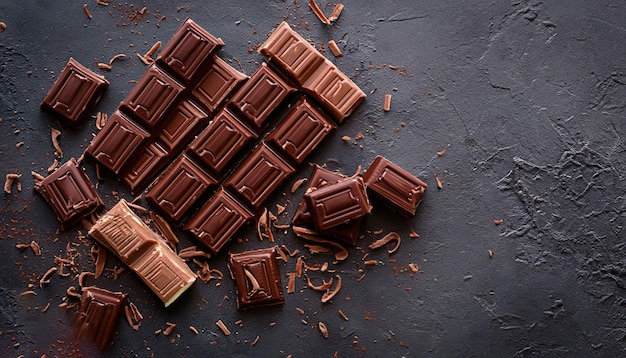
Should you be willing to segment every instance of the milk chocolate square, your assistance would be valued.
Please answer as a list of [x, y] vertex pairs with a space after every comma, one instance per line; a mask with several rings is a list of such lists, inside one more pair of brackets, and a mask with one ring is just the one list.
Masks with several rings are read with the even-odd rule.
[[235, 281], [235, 285], [237, 293], [237, 306], [239, 310], [244, 310], [257, 307], [284, 304], [284, 296], [282, 288], [280, 271], [276, 257], [275, 248], [264, 249], [233, 254], [229, 252], [228, 265], [231, 276]]
[[327, 229], [345, 223], [369, 213], [371, 209], [363, 180], [359, 177], [351, 177], [333, 184], [330, 184], [318, 189], [305, 194], [305, 198], [313, 220], [316, 229], [321, 230]]
[[99, 350], [103, 350], [111, 344], [113, 336], [117, 327], [120, 315], [129, 295], [118, 292], [113, 292], [103, 289], [95, 287], [85, 287], [82, 291], [80, 303], [75, 322], [75, 335], [77, 339], [84, 339], [92, 342]]

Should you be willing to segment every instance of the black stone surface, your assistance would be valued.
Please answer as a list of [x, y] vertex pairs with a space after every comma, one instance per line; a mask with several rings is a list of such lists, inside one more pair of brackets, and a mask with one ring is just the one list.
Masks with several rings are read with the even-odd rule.
[[[167, 310], [128, 269], [116, 281], [109, 270], [99, 279], [87, 278], [87, 284], [127, 293], [145, 318], [138, 332], [123, 324], [104, 355], [113, 356], [299, 356], [397, 356], [436, 357], [619, 356], [626, 350], [625, 285], [626, 150], [623, 130], [626, 101], [626, 4], [618, 1], [392, 1], [348, 1], [337, 23], [325, 27], [311, 12], [306, 1], [229, 2], [148, 1], [87, 4], [94, 18], [87, 19], [82, 3], [0, 1], [0, 20], [7, 25], [0, 37], [0, 174], [21, 173], [22, 190], [0, 198], [0, 247], [3, 257], [0, 273], [0, 355], [4, 356], [61, 356], [79, 349], [85, 355], [90, 350], [72, 343], [72, 313], [58, 307], [68, 287], [78, 285], [75, 273], [94, 270], [89, 251], [94, 241], [78, 226], [61, 233], [53, 212], [34, 191], [30, 170], [44, 173], [54, 158], [49, 128], [60, 128], [64, 159], [81, 155], [96, 130], [92, 122], [75, 131], [39, 109], [39, 104], [71, 55], [111, 82], [96, 110], [111, 114], [146, 69], [134, 52], [145, 53], [155, 41], [167, 41], [187, 15], [227, 44], [218, 55], [250, 75], [264, 58], [252, 51], [283, 18], [316, 45], [335, 39], [345, 55], [341, 59], [324, 54], [368, 93], [368, 98], [308, 159], [351, 175], [359, 165], [365, 167], [380, 153], [430, 184], [414, 219], [402, 219], [378, 205], [363, 223], [364, 230], [396, 231], [404, 238], [392, 264], [385, 250], [369, 251], [372, 235], [367, 233], [345, 262], [330, 266], [336, 273], [309, 273], [316, 284], [339, 273], [344, 286], [331, 303], [321, 304], [319, 292], [303, 288], [306, 281], [298, 279], [296, 294], [287, 294], [284, 306], [238, 312], [232, 280], [198, 282]], [[79, 253], [77, 270], [68, 277], [53, 275], [50, 284], [39, 287], [39, 280], [58, 256], [66, 257], [68, 244]], [[278, 223], [288, 223], [303, 192], [289, 193], [290, 184], [313, 170], [306, 164], [269, 201], [269, 207], [291, 201]], [[108, 208], [131, 195], [107, 173], [97, 188]], [[269, 246], [251, 224], [238, 234], [244, 242], [226, 247], [234, 253]], [[302, 251], [309, 263], [332, 262], [331, 255], [311, 255], [292, 233], [277, 232], [277, 242]], [[96, 62], [106, 62], [118, 52], [131, 56], [115, 63], [110, 71], [97, 69]], [[14, 246], [34, 240], [41, 244], [41, 256]], [[210, 265], [226, 274], [226, 253], [211, 260]], [[154, 330], [167, 328], [166, 321], [178, 324], [171, 336], [155, 335]], [[384, 93], [392, 93], [391, 111], [382, 112]], [[423, 272], [411, 275], [400, 270], [415, 262]], [[225, 337], [215, 324], [220, 318], [233, 333]], [[181, 248], [197, 243], [180, 231]], [[316, 327], [321, 320], [330, 330], [326, 340]], [[82, 163], [91, 178], [95, 177], [93, 160]], [[381, 264], [365, 267], [362, 260], [364, 253]], [[280, 267], [283, 274], [294, 270], [295, 258]], [[335, 3], [318, 2], [328, 15]], [[365, 138], [343, 142], [342, 136], [355, 137], [360, 131]], [[436, 189], [435, 173], [444, 181], [443, 190]], [[109, 254], [107, 268], [121, 265]], [[412, 227], [421, 235], [416, 239], [408, 239]], [[346, 322], [338, 315], [339, 308], [350, 318]], [[19, 296], [31, 288], [37, 295]], [[357, 283], [361, 268], [367, 275]]]

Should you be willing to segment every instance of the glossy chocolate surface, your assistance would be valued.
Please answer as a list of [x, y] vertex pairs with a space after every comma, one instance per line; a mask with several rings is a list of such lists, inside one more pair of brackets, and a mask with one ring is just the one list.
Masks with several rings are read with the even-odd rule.
[[73, 157], [57, 169], [43, 180], [39, 189], [40, 193], [51, 206], [63, 227], [68, 227], [76, 223], [86, 216], [103, 207], [103, 203], [94, 188], [88, 177], [78, 165], [77, 161]]
[[231, 276], [235, 281], [235, 285], [237, 294], [237, 306], [239, 310], [244, 310], [257, 307], [284, 304], [284, 296], [282, 288], [280, 271], [276, 257], [275, 248], [270, 248], [233, 254], [229, 253], [228, 265]]
[[132, 269], [164, 303], [166, 307], [172, 303], [187, 289], [194, 283], [196, 276], [182, 260], [168, 246], [165, 239], [161, 238], [144, 223], [128, 206], [127, 202], [123, 199], [98, 220], [90, 230], [89, 234], [119, 257], [121, 261]]
[[211, 198], [207, 203], [203, 205], [193, 218], [188, 222], [184, 229], [190, 232], [215, 254], [225, 245], [240, 227], [253, 217], [253, 214], [229, 194], [220, 188]]
[[204, 77], [193, 91], [192, 94], [196, 99], [210, 111], [215, 111], [222, 103], [228, 99], [235, 89], [239, 87], [248, 77], [244, 74], [236, 70], [231, 66], [219, 57], [215, 57], [215, 61]]
[[113, 292], [103, 289], [95, 287], [85, 287], [82, 291], [80, 304], [74, 324], [76, 338], [91, 341], [99, 350], [103, 350], [111, 344], [121, 313], [129, 295], [118, 292]]
[[152, 143], [139, 153], [139, 155], [134, 157], [132, 162], [126, 167], [126, 171], [121, 177], [122, 182], [128, 187], [133, 195], [148, 184], [149, 180], [153, 178], [157, 174], [158, 170], [164, 166], [167, 162], [168, 156], [169, 153], [157, 143]]
[[382, 156], [377, 156], [373, 162], [364, 174], [363, 178], [368, 188], [377, 194], [381, 198], [396, 208], [409, 215], [415, 215], [416, 209], [427, 186], [427, 184], [411, 174], [409, 172]]
[[311, 214], [316, 229], [323, 230], [345, 223], [369, 213], [371, 209], [363, 181], [360, 177], [351, 177], [333, 184], [329, 184], [323, 187], [305, 194], [305, 198]]
[[207, 115], [191, 101], [185, 100], [180, 103], [164, 122], [159, 134], [158, 140], [167, 151], [173, 151], [182, 145], [191, 138], [197, 128], [207, 123], [209, 119]]
[[102, 76], [95, 73], [82, 65], [74, 59], [70, 58], [65, 67], [41, 103], [41, 107], [65, 119], [66, 124], [76, 127], [82, 126], [82, 120], [89, 115], [110, 83]]

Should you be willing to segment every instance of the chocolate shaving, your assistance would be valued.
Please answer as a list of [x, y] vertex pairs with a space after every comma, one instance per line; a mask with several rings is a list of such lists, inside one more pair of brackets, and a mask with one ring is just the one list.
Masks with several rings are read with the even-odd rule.
[[12, 190], [13, 183], [20, 177], [21, 177], [21, 174], [17, 174], [11, 173], [6, 175], [6, 179], [4, 187], [5, 194], [6, 193], [10, 194]]
[[133, 330], [138, 331], [141, 325], [143, 318], [143, 317], [136, 306], [135, 307], [134, 303], [130, 302], [129, 304], [124, 307], [124, 310], [127, 321], [129, 325]]
[[43, 308], [41, 311], [43, 313], [45, 313], [49, 308], [51, 304], [50, 303], [49, 301]]
[[386, 113], [387, 112], [390, 110], [391, 102], [391, 94], [385, 94], [384, 100], [384, 104], [383, 109]]
[[58, 166], [59, 163], [58, 162], [57, 158], [54, 158], [53, 163], [47, 168], [47, 172], [50, 173], [54, 171]]
[[341, 317], [342, 318], [346, 321], [350, 320], [349, 319], [345, 313], [340, 309], [339, 308], [338, 312]]
[[313, 241], [318, 243], [327, 244], [339, 250], [335, 254], [335, 258], [340, 261], [345, 260], [348, 256], [348, 251], [341, 245], [333, 241], [328, 240], [319, 238], [316, 232], [306, 228], [302, 227], [294, 226], [292, 229], [296, 235], [310, 241]]
[[334, 40], [330, 40], [328, 43], [328, 46], [331, 51], [335, 57], [342, 57], [343, 55], [340, 48]]
[[333, 282], [333, 278], [331, 278], [327, 283], [323, 278], [322, 280], [322, 284], [317, 286], [312, 283], [309, 276], [305, 275], [307, 279], [307, 283], [308, 287], [314, 289], [312, 290], [321, 291], [328, 291], [332, 286]]
[[337, 20], [341, 13], [344, 7], [344, 5], [342, 4], [336, 4], [336, 5], [328, 19], [330, 22], [334, 22]]
[[252, 290], [248, 293], [248, 297], [251, 297], [261, 290], [261, 288], [257, 280], [251, 272], [245, 268], [244, 267], [244, 272], [246, 276], [249, 280], [251, 285], [252, 285]]
[[298, 278], [301, 277], [302, 273], [302, 269], [303, 267], [304, 261], [302, 256], [299, 256], [296, 263], [296, 275]]
[[151, 57], [158, 49], [161, 45], [161, 41], [157, 41], [146, 53], [144, 56], [147, 58], [151, 58]]
[[197, 334], [198, 336], [199, 332], [194, 326], [190, 325], [189, 328], [196, 336]]
[[51, 280], [51, 275], [58, 270], [57, 267], [51, 267], [51, 268], [47, 270], [40, 280], [39, 283], [40, 288], [42, 288], [44, 284], [49, 284]]
[[56, 151], [56, 155], [59, 157], [63, 157], [63, 152], [58, 142], [58, 138], [61, 134], [61, 131], [54, 128], [51, 128], [51, 137], [52, 143]]
[[304, 183], [309, 179], [306, 178], [301, 178], [294, 183], [291, 188], [291, 193], [295, 193], [296, 190]]
[[326, 339], [329, 337], [329, 333], [327, 328], [325, 324], [324, 323], [320, 321], [318, 324], [318, 327], [324, 338]]
[[418, 238], [421, 236], [412, 228], [411, 227], [411, 232], [409, 233], [409, 237], [412, 238]]
[[179, 240], [165, 219], [153, 211], [149, 211], [149, 214], [154, 224], [155, 229], [157, 230], [159, 234], [167, 240], [167, 242], [174, 252], [176, 251], [176, 245], [179, 244]]
[[79, 298], [79, 299], [81, 298], [81, 294], [79, 293], [75, 286], [71, 286], [66, 290], [66, 294], [71, 297]]
[[230, 335], [230, 331], [229, 330], [226, 326], [222, 321], [223, 320], [218, 320], [216, 323], [216, 324], [226, 336]]
[[84, 11], [86, 15], [90, 20], [92, 19], [92, 15], [89, 10], [87, 4], [85, 3], [83, 7], [84, 9]]
[[4, 22], [0, 22], [0, 33], [6, 30], [7, 26]]
[[294, 293], [295, 291], [295, 282], [296, 274], [292, 272], [288, 272], [287, 275], [289, 279], [287, 289], [287, 293]]
[[282, 261], [283, 260], [286, 264], [288, 261], [288, 257], [286, 253], [284, 252], [282, 248], [278, 247], [277, 246], [275, 251], [276, 251]]
[[166, 329], [162, 331], [163, 335], [167, 336], [172, 333], [175, 328], [176, 328], [176, 323], [166, 322], [167, 327]]
[[[109, 60], [108, 64], [106, 63], [99, 63], [97, 64], [99, 68], [104, 69], [112, 69], [112, 63], [116, 60], [126, 57], [126, 54], [120, 53], [114, 56]], [[102, 128], [97, 128], [100, 129]]]
[[443, 188], [443, 184], [445, 182], [441, 179], [439, 177], [436, 172], [435, 174], [434, 172], [434, 176], [437, 184], [438, 189], [442, 189]]
[[102, 247], [100, 247], [97, 252], [97, 257], [95, 265], [95, 277], [96, 279], [100, 277], [103, 273], [106, 261], [107, 253], [106, 249]]
[[388, 253], [390, 254], [395, 253], [398, 249], [400, 245], [401, 241], [401, 237], [396, 233], [394, 232], [390, 232], [389, 234], [369, 245], [370, 250], [371, 249], [376, 249], [381, 247], [391, 242], [391, 241], [395, 241], [396, 243], [394, 247], [390, 249], [388, 249]]
[[78, 280], [79, 286], [82, 288], [80, 289], [84, 288], [84, 283], [85, 277], [90, 276], [94, 276], [94, 273], [90, 272], [81, 272], [79, 275]]
[[39, 244], [35, 241], [33, 239], [29, 245], [33, 252], [36, 256], [41, 256], [41, 250]]
[[179, 257], [184, 260], [188, 260], [195, 257], [202, 257], [208, 259], [212, 256], [208, 253], [201, 250], [196, 250], [198, 246], [191, 246], [181, 250], [178, 254]]
[[252, 347], [253, 346], [257, 344], [260, 338], [258, 335], [257, 335], [255, 339], [251, 342]]
[[39, 190], [41, 187], [42, 182], [45, 180], [45, 177], [33, 171], [31, 171], [31, 174], [35, 180], [34, 188], [35, 190]]
[[309, 5], [315, 14], [320, 20], [323, 24], [329, 25], [330, 23], [329, 19], [326, 17], [314, 0], [309, 0]]
[[37, 293], [31, 290], [27, 290], [29, 291], [25, 291], [21, 293], [20, 292], [20, 296], [25, 297], [23, 296], [33, 295], [35, 296], [36, 294]]
[[339, 291], [341, 288], [341, 283], [342, 283], [340, 275], [336, 275], [337, 280], [337, 284], [333, 290], [331, 292], [330, 290], [325, 293], [322, 297], [321, 301], [322, 303], [326, 303], [332, 299]]
[[445, 155], [446, 152], [448, 147], [450, 146], [448, 144], [447, 146], [442, 149], [442, 150], [437, 152], [437, 156], [441, 157]]

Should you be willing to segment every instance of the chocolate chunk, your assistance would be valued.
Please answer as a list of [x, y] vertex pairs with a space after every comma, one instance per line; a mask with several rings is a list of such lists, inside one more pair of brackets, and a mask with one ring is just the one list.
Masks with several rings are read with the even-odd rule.
[[168, 118], [164, 120], [164, 124], [159, 133], [158, 139], [165, 149], [169, 151], [174, 151], [187, 141], [191, 139], [196, 129], [207, 123], [209, 119], [206, 113], [200, 110], [192, 101], [184, 100], [179, 105]]
[[86, 151], [90, 154], [103, 165], [115, 173], [118, 174], [124, 165], [137, 150], [148, 138], [149, 134], [118, 110], [109, 117], [105, 126], [92, 140]]
[[409, 215], [415, 215], [416, 209], [420, 202], [423, 194], [428, 185], [396, 164], [381, 156], [377, 156], [363, 176], [363, 178], [368, 188], [377, 194], [381, 198], [402, 212]]
[[185, 155], [181, 155], [171, 166], [155, 180], [148, 189], [145, 195], [146, 200], [155, 207], [174, 221], [179, 221], [183, 215], [199, 198], [210, 186], [216, 184], [217, 180], [215, 179]]
[[308, 156], [335, 126], [332, 122], [327, 119], [320, 111], [316, 109], [307, 101], [305, 97], [302, 97], [299, 102], [295, 105], [282, 122], [268, 136], [265, 140], [267, 143], [274, 144], [280, 148], [291, 158], [299, 164]]
[[113, 292], [103, 289], [95, 287], [87, 287], [82, 290], [79, 308], [75, 322], [75, 335], [77, 339], [84, 339], [92, 342], [99, 350], [103, 350], [110, 345], [120, 317], [123, 308], [129, 295], [118, 292]]
[[126, 171], [121, 177], [122, 182], [128, 187], [133, 195], [146, 185], [167, 162], [169, 153], [157, 143], [152, 143], [145, 148], [140, 154], [139, 156], [135, 156], [133, 161], [126, 167]]
[[157, 58], [157, 62], [169, 68], [179, 76], [186, 82], [190, 81], [196, 72], [207, 59], [212, 59], [213, 55], [223, 47], [224, 43], [220, 38], [216, 38], [189, 18], [187, 18], [167, 43]]
[[66, 228], [78, 222], [83, 218], [104, 206], [88, 177], [78, 165], [77, 161], [72, 158], [45, 178], [37, 188], [39, 192], [52, 207], [56, 215], [62, 226]]
[[268, 196], [290, 175], [296, 170], [265, 144], [261, 143], [244, 161], [227, 180], [223, 185], [225, 188], [229, 188], [243, 196], [252, 206], [258, 209]]
[[305, 194], [305, 198], [315, 225], [316, 229], [321, 230], [327, 229], [360, 217], [370, 212], [371, 209], [363, 181], [360, 177], [351, 177], [333, 184], [330, 184], [318, 189]]
[[165, 239], [161, 238], [145, 224], [128, 206], [127, 202], [123, 199], [97, 221], [90, 230], [89, 234], [119, 257], [121, 261], [132, 269], [164, 303], [166, 307], [173, 303], [178, 297], [194, 283], [196, 276], [189, 268], [168, 246]]
[[213, 170], [216, 174], [220, 175], [225, 167], [240, 150], [250, 141], [257, 137], [254, 133], [239, 121], [231, 111], [224, 107], [206, 128], [193, 140], [189, 146], [189, 150], [199, 157], [203, 163]]
[[131, 91], [127, 97], [121, 102], [120, 107], [132, 112], [142, 123], [150, 128], [154, 127], [164, 114], [177, 99], [184, 87], [157, 66], [151, 65]]
[[233, 105], [239, 109], [250, 122], [255, 129], [260, 130], [268, 117], [287, 97], [291, 93], [296, 89], [292, 87], [263, 62], [252, 75], [250, 79], [238, 90], [232, 99]]
[[230, 65], [217, 56], [211, 68], [193, 91], [192, 94], [196, 99], [210, 111], [215, 111], [234, 91], [242, 83], [248, 78], [246, 75], [234, 69]]
[[239, 310], [244, 310], [257, 307], [284, 304], [284, 298], [280, 272], [276, 257], [275, 248], [264, 249], [233, 254], [229, 254], [228, 265], [231, 276], [235, 281], [237, 296], [237, 306]]
[[184, 229], [190, 232], [215, 254], [226, 244], [235, 233], [244, 223], [252, 218], [253, 214], [229, 194], [220, 188], [211, 198], [206, 204], [202, 206], [195, 216], [188, 222]]
[[89, 115], [110, 83], [104, 77], [97, 74], [82, 65], [71, 57], [65, 67], [41, 103], [42, 108], [48, 110], [64, 119], [66, 124], [75, 127], [82, 127], [82, 120], [89, 116]]

